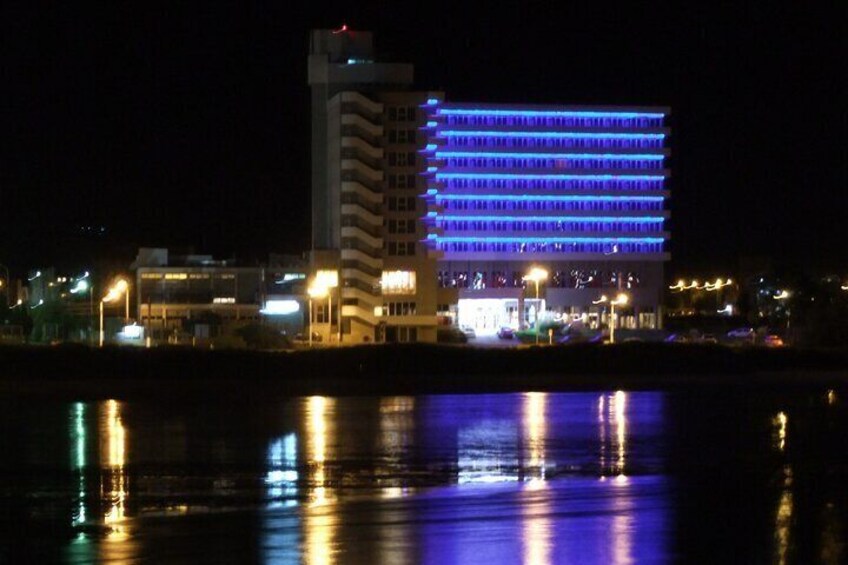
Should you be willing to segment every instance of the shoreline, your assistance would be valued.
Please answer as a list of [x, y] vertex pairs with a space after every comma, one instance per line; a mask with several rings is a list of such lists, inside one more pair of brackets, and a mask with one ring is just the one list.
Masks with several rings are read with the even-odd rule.
[[520, 349], [496, 349], [424, 344], [365, 346], [284, 352], [171, 348], [139, 349], [108, 347], [101, 350], [80, 346], [42, 347], [0, 347], [0, 392], [4, 397], [35, 396], [81, 399], [117, 399], [150, 398], [177, 400], [201, 397], [247, 399], [271, 396], [285, 397], [319, 394], [351, 396], [539, 391], [632, 390], [654, 390], [800, 388], [848, 388], [848, 351], [736, 348], [671, 344], [639, 344], [607, 346], [532, 347]]

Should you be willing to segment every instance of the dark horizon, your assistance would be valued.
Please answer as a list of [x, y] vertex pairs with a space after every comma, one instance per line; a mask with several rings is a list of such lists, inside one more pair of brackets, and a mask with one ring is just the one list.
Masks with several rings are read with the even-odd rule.
[[[450, 101], [671, 106], [672, 217], [669, 274], [734, 269], [740, 256], [764, 257], [788, 266], [844, 271], [847, 262], [841, 218], [847, 206], [845, 91], [838, 86], [839, 14], [784, 7], [760, 11], [748, 6], [725, 10], [689, 5], [672, 9], [528, 8], [457, 6], [442, 10], [430, 2], [424, 8], [315, 3], [294, 14], [282, 5], [261, 10], [200, 4], [193, 7], [62, 6], [45, 13], [32, 5], [11, 9], [4, 20], [7, 145], [0, 163], [0, 260], [16, 271], [53, 264], [77, 265], [99, 254], [131, 261], [138, 246], [190, 246], [201, 252], [254, 261], [272, 252], [304, 252], [309, 246], [309, 124], [306, 61], [309, 29], [341, 25], [373, 31], [381, 57], [414, 63], [418, 88], [446, 91]], [[80, 226], [106, 227], [102, 238]]]

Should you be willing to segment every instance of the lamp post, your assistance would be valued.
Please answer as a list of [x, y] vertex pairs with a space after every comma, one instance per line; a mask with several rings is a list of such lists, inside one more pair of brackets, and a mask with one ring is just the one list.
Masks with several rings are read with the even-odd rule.
[[523, 277], [522, 280], [534, 282], [535, 286], [535, 297], [536, 301], [534, 325], [535, 329], [535, 343], [539, 344], [539, 283], [548, 279], [548, 271], [539, 267], [532, 267], [528, 274]]
[[[329, 325], [328, 336], [328, 342], [332, 334], [332, 316], [333, 312], [332, 303], [332, 295], [335, 289], [339, 288], [339, 270], [321, 269], [316, 271], [315, 277], [313, 285], [317, 287], [322, 287], [326, 290], [326, 294], [328, 299], [328, 321]], [[342, 301], [339, 297], [338, 304], [338, 340], [340, 344], [342, 337], [341, 314]]]
[[616, 322], [617, 324], [615, 308], [617, 306], [624, 306], [628, 304], [629, 298], [626, 294], [620, 293], [614, 300], [610, 300], [606, 295], [602, 295], [599, 300], [592, 302], [595, 304], [609, 303], [610, 307], [610, 344], [615, 344], [614, 337]]
[[10, 302], [9, 296], [10, 288], [10, 276], [8, 267], [0, 263], [0, 267], [5, 273], [5, 278], [0, 280], [0, 289], [4, 289], [5, 299], [5, 305], [8, 310]]
[[124, 294], [125, 298], [125, 323], [129, 324], [129, 283], [124, 279], [119, 279], [115, 284], [113, 288], [115, 288], [119, 294]]
[[[128, 296], [128, 284], [124, 279], [119, 279], [108, 291], [106, 295], [100, 300], [99, 309], [99, 347], [103, 347], [105, 338], [104, 327], [104, 304], [116, 300], [123, 293]], [[127, 302], [127, 315], [128, 313], [128, 300]]]
[[717, 308], [721, 303], [721, 289], [732, 284], [732, 280], [729, 278], [725, 281], [718, 277], [714, 283], [706, 283], [705, 285], [707, 291], [716, 291], [716, 302]]
[[[786, 301], [791, 297], [791, 293], [784, 289], [778, 291], [778, 293], [773, 296], [773, 299], [783, 301], [784, 307], [786, 311], [787, 321], [786, 325], [787, 333], [788, 334], [790, 330], [791, 312], [788, 306]], [[787, 334], [787, 340], [789, 337]]]
[[313, 341], [313, 299], [328, 297], [329, 295], [327, 287], [318, 285], [317, 281], [308, 287], [307, 292], [309, 296], [309, 345], [311, 348]]

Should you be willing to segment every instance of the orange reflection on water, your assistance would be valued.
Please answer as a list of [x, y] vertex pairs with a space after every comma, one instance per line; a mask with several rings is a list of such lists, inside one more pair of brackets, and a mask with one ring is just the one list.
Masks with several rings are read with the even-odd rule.
[[331, 424], [327, 415], [334, 407], [335, 400], [319, 396], [313, 396], [308, 399], [305, 414], [306, 442], [307, 462], [309, 466], [310, 502], [313, 505], [321, 505], [328, 501], [326, 473], [327, 445], [328, 435], [332, 437], [334, 430], [329, 429]]
[[775, 437], [776, 437], [775, 445], [780, 451], [784, 451], [786, 446], [787, 430], [788, 417], [787, 417], [786, 413], [781, 411], [773, 418], [772, 422], [776, 429]]
[[337, 525], [337, 519], [334, 509], [324, 506], [333, 499], [327, 489], [326, 463], [328, 456], [328, 440], [334, 439], [335, 431], [331, 418], [335, 407], [335, 399], [318, 396], [307, 398], [305, 413], [305, 444], [308, 469], [309, 499], [310, 503], [304, 510], [303, 524], [305, 541], [304, 556], [304, 563], [319, 565], [327, 565], [334, 562], [334, 553], [333, 546]]
[[403, 478], [408, 469], [405, 463], [405, 454], [413, 444], [415, 424], [414, 415], [415, 401], [414, 397], [406, 396], [396, 396], [380, 398], [380, 432], [378, 440], [379, 455], [376, 470], [378, 482], [381, 486], [381, 495], [385, 498], [395, 498], [409, 493]]
[[617, 451], [616, 472], [622, 478], [625, 474], [626, 436], [626, 428], [627, 424], [626, 417], [626, 402], [627, 396], [625, 392], [621, 391], [617, 391], [611, 401], [611, 408], [614, 412], [616, 429]]
[[612, 520], [611, 543], [612, 549], [611, 564], [616, 565], [622, 565], [634, 563], [633, 554], [633, 544], [634, 518], [632, 514], [632, 505], [628, 485], [627, 476], [619, 475], [611, 485], [614, 490], [614, 500], [613, 507], [614, 515]]
[[789, 555], [791, 536], [791, 527], [794, 505], [792, 489], [792, 468], [788, 465], [784, 467], [784, 473], [783, 486], [777, 507], [775, 521], [775, 530], [774, 534], [775, 546], [775, 557], [774, 562], [782, 565], [789, 562]]
[[106, 506], [102, 522], [107, 529], [105, 541], [100, 547], [100, 561], [130, 562], [134, 557], [137, 549], [129, 534], [128, 527], [128, 520], [125, 513], [129, 490], [129, 482], [126, 470], [128, 436], [122, 420], [123, 404], [114, 400], [110, 400], [100, 404], [100, 444], [101, 485], [101, 498]]
[[128, 496], [125, 471], [126, 433], [120, 416], [121, 406], [116, 400], [110, 400], [105, 402], [105, 429], [101, 438], [101, 466], [107, 471], [105, 476], [108, 487], [104, 484], [101, 488], [103, 498], [108, 502], [109, 508], [104, 516], [104, 524], [111, 527], [109, 537], [115, 539], [125, 537], [125, 532], [122, 526], [125, 515], [125, 503]]
[[522, 493], [522, 545], [523, 549], [522, 562], [526, 565], [547, 565], [551, 563], [552, 535], [552, 525], [550, 515], [550, 507], [548, 487], [544, 481], [538, 480], [528, 484]]
[[528, 453], [528, 461], [525, 475], [530, 478], [532, 483], [543, 481], [546, 473], [545, 464], [546, 405], [547, 393], [529, 392], [524, 395], [524, 428], [527, 434], [526, 441]]
[[626, 414], [627, 394], [623, 391], [617, 391], [613, 394], [598, 397], [598, 417], [600, 450], [599, 457], [599, 465], [602, 481], [609, 471], [615, 474], [618, 482], [626, 482], [627, 432], [627, 418]]

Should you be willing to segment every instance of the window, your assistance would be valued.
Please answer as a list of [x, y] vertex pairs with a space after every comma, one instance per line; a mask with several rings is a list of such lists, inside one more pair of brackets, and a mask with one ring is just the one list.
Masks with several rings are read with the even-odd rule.
[[398, 211], [402, 212], [411, 211], [415, 211], [417, 199], [413, 196], [408, 197], [388, 197], [388, 207], [389, 211]]
[[415, 242], [403, 242], [389, 241], [386, 246], [388, 255], [391, 256], [411, 256], [415, 255]]
[[416, 230], [416, 221], [413, 219], [403, 219], [399, 220], [391, 219], [387, 221], [388, 231], [391, 234], [414, 234]]
[[416, 315], [416, 302], [390, 302], [383, 305], [383, 314], [386, 316], [401, 316]]
[[412, 143], [416, 142], [416, 129], [400, 129], [398, 130], [389, 130], [389, 143], [395, 143], [399, 144]]
[[405, 175], [388, 175], [388, 184], [389, 188], [396, 188], [400, 189], [411, 188], [416, 188], [416, 174], [407, 174]]
[[411, 327], [386, 326], [385, 341], [389, 343], [404, 342], [417, 342], [417, 328]]
[[[414, 212], [416, 200], [414, 196], [390, 196], [388, 200], [389, 202], [389, 211], [394, 212]], [[391, 178], [389, 178], [389, 184], [391, 187]], [[395, 183], [397, 183], [397, 179], [395, 179]]]
[[390, 152], [388, 155], [388, 162], [390, 166], [414, 166], [416, 162], [416, 153], [412, 152], [401, 153], [395, 152]]
[[381, 281], [382, 291], [384, 295], [391, 294], [415, 294], [416, 290], [416, 273], [413, 271], [404, 271], [398, 270], [396, 271], [383, 271]]
[[415, 121], [416, 117], [416, 109], [413, 105], [409, 107], [389, 107], [388, 111], [389, 121]]

